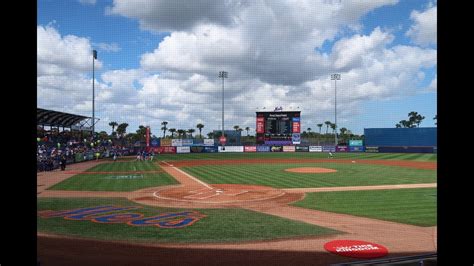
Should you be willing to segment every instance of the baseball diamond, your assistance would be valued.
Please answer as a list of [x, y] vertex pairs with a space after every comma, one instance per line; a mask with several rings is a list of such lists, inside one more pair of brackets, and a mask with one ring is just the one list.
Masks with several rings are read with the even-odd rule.
[[[342, 256], [325, 251], [325, 243], [335, 240], [348, 238], [369, 241], [386, 247], [388, 257], [436, 251], [436, 195], [436, 162], [436, 154], [428, 158], [424, 155], [412, 156], [407, 160], [404, 154], [393, 154], [388, 160], [384, 154], [357, 155], [356, 163], [352, 163], [353, 158], [324, 159], [318, 154], [302, 158], [297, 154], [287, 155], [283, 158], [264, 153], [245, 158], [232, 154], [209, 155], [203, 158], [184, 156], [164, 155], [154, 162], [138, 162], [131, 160], [118, 162], [102, 161], [89, 162], [73, 165], [69, 171], [60, 171], [38, 176], [38, 239], [46, 248], [56, 240], [60, 242], [80, 238], [85, 245], [91, 241], [106, 241], [115, 246], [124, 242], [149, 248], [168, 249], [185, 244], [187, 249], [243, 250], [313, 252], [325, 263], [354, 260], [358, 255]], [[108, 176], [135, 175], [139, 172], [144, 178], [102, 178]], [[149, 221], [150, 226], [138, 226], [142, 221]], [[49, 253], [42, 248], [41, 253]]]

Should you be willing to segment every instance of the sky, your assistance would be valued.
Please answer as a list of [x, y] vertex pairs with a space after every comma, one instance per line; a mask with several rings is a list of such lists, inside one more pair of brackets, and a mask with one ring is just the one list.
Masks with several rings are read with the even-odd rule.
[[[225, 129], [232, 129], [236, 125], [250, 128], [250, 135], [255, 133], [255, 112], [282, 106], [285, 110], [301, 110], [301, 128], [317, 131], [317, 124], [335, 120], [335, 99], [336, 103], [338, 128], [344, 127], [356, 134], [363, 134], [364, 128], [393, 127], [401, 120], [408, 119], [408, 112], [415, 111], [426, 117], [420, 127], [434, 127], [437, 110], [437, 2], [430, 0], [384, 0], [362, 1], [332, 0], [225, 0], [221, 1], [191, 0], [38, 0], [37, 21], [37, 107], [92, 117], [93, 50], [97, 50], [98, 58], [94, 61], [95, 115], [99, 119], [95, 130], [111, 132], [110, 122], [128, 123], [127, 132], [135, 132], [139, 125], [150, 126], [153, 134], [160, 136], [161, 121], [168, 121], [167, 128], [196, 129], [198, 123], [204, 124], [202, 134], [221, 129], [222, 103], [222, 80], [218, 76], [219, 71], [228, 71], [228, 78], [224, 80], [224, 99]], [[330, 79], [331, 73], [339, 73], [342, 79], [335, 82]]]

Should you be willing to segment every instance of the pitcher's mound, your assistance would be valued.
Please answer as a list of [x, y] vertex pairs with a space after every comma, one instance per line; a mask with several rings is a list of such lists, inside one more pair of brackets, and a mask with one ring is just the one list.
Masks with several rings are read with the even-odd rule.
[[324, 168], [316, 167], [302, 167], [298, 168], [292, 168], [286, 169], [284, 170], [288, 172], [301, 173], [330, 173], [337, 172], [337, 170], [333, 169]]

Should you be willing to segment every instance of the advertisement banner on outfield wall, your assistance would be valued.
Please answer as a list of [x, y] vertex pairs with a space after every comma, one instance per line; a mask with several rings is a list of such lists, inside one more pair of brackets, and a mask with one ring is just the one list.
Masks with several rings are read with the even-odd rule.
[[255, 146], [244, 146], [244, 152], [257, 152], [257, 147]]
[[182, 139], [182, 146], [192, 146], [193, 144], [193, 139]]
[[225, 149], [223, 149], [223, 146], [218, 146], [218, 152], [244, 152], [244, 146], [225, 146]]
[[190, 147], [191, 154], [192, 153], [213, 153], [217, 152], [217, 147], [213, 146], [192, 146], [194, 147]]
[[377, 146], [365, 146], [365, 152], [367, 152], [378, 153], [379, 151], [379, 147]]
[[336, 152], [336, 150], [335, 146], [322, 146], [322, 152]]
[[307, 146], [296, 146], [295, 150], [297, 151], [295, 152], [309, 152], [309, 147]]
[[150, 146], [153, 147], [159, 147], [160, 145], [160, 139], [158, 138], [152, 138], [150, 142]]
[[171, 143], [172, 145], [172, 140], [170, 139], [161, 139], [160, 142], [160, 146], [172, 146]]
[[271, 152], [282, 152], [283, 150], [283, 146], [272, 146], [271, 148]]
[[365, 148], [364, 150], [364, 146], [350, 146], [349, 149], [350, 152], [364, 152]]
[[214, 144], [214, 139], [204, 139], [204, 145], [208, 145], [213, 146]]
[[295, 146], [283, 146], [283, 152], [295, 152]]
[[188, 146], [184, 146], [180, 147], [176, 147], [176, 153], [190, 153], [190, 147]]
[[363, 141], [361, 140], [349, 140], [349, 146], [363, 146]]
[[179, 146], [183, 146], [182, 143], [183, 140], [181, 139], [172, 139], [171, 144], [171, 146], [177, 147]]
[[175, 154], [176, 152], [176, 147], [168, 146], [164, 147], [151, 147], [150, 150], [156, 153], [163, 154]]
[[270, 146], [257, 146], [257, 152], [270, 152], [270, 148], [271, 150]]
[[309, 152], [322, 152], [322, 146], [309, 146], [308, 148]]
[[336, 146], [336, 152], [348, 152], [348, 146], [342, 145], [340, 146]]

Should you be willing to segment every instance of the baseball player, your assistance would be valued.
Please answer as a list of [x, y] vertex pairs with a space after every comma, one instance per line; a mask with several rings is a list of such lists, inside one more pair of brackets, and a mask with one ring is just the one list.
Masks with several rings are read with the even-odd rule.
[[333, 153], [331, 152], [328, 153], [328, 158], [333, 158]]

